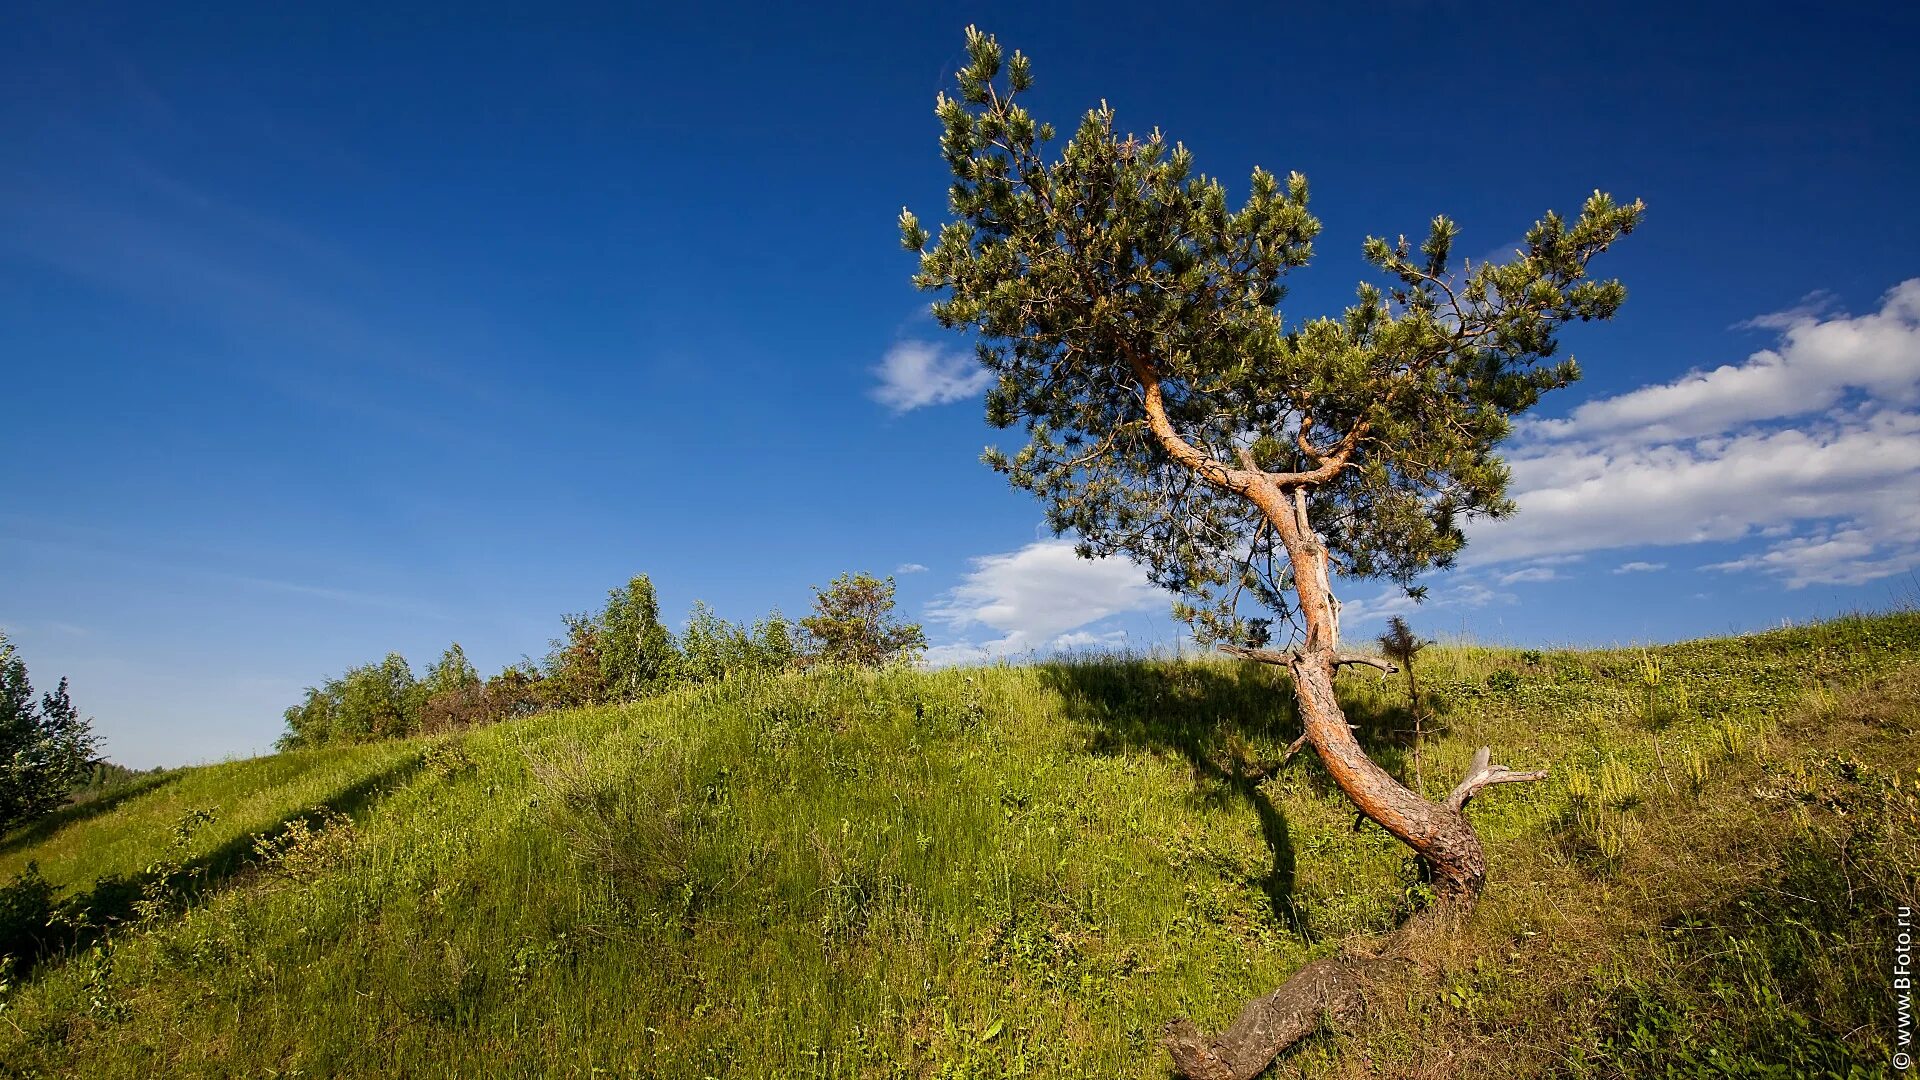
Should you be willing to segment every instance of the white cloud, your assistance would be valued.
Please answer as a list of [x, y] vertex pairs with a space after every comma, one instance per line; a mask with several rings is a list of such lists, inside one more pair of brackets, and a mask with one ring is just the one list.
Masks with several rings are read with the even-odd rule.
[[1386, 620], [1394, 615], [1406, 616], [1447, 608], [1480, 608], [1497, 603], [1511, 603], [1517, 600], [1515, 594], [1493, 588], [1472, 578], [1448, 575], [1433, 581], [1426, 599], [1417, 601], [1401, 589], [1389, 589], [1374, 596], [1345, 601], [1341, 605], [1340, 621], [1343, 628], [1352, 628]]
[[893, 344], [874, 371], [881, 383], [870, 391], [872, 397], [896, 413], [963, 400], [980, 394], [993, 382], [993, 376], [968, 353], [946, 350], [931, 343], [907, 340]]
[[912, 574], [927, 572], [929, 568], [923, 564], [911, 562], [901, 564], [895, 568], [894, 573], [902, 576]]
[[1566, 419], [1535, 422], [1526, 426], [1527, 434], [1554, 439], [1576, 439], [1631, 432], [1643, 439], [1684, 439], [1728, 431], [1742, 424], [1808, 414], [1832, 408], [1856, 389], [1876, 400], [1912, 403], [1920, 390], [1920, 279], [1911, 279], [1886, 293], [1880, 312], [1856, 317], [1839, 316], [1822, 321], [1806, 308], [1756, 320], [1753, 325], [1781, 329], [1779, 348], [1759, 351], [1740, 364], [1693, 372], [1676, 381], [1582, 404]]
[[[1476, 523], [1462, 563], [1544, 562], [1547, 558], [1598, 550], [1758, 539], [1773, 542], [1763, 553], [1713, 564], [1715, 569], [1761, 571], [1797, 587], [1812, 584], [1858, 584], [1920, 566], [1920, 508], [1892, 493], [1920, 490], [1920, 343], [1920, 278], [1893, 288], [1873, 315], [1820, 317], [1816, 304], [1754, 322], [1781, 329], [1780, 347], [1755, 353], [1748, 361], [1582, 405], [1567, 419], [1523, 424], [1510, 459], [1517, 516]], [[1655, 569], [1661, 564], [1628, 563], [1615, 573]]]
[[1003, 656], [982, 645], [966, 642], [960, 642], [931, 646], [922, 653], [921, 663], [927, 667], [936, 668], [985, 663]]
[[1060, 635], [1051, 642], [1049, 647], [1058, 650], [1068, 650], [1079, 649], [1086, 650], [1110, 648], [1125, 643], [1128, 636], [1125, 630], [1115, 630], [1103, 633], [1081, 630]]
[[1920, 568], [1920, 540], [1890, 543], [1867, 528], [1845, 527], [1788, 539], [1760, 553], [1703, 567], [1719, 571], [1761, 571], [1782, 579], [1790, 590], [1816, 584], [1857, 585]]
[[1665, 569], [1668, 564], [1661, 562], [1653, 562], [1636, 560], [1624, 563], [1615, 568], [1612, 573], [1617, 575], [1650, 572], [1654, 572]]
[[1502, 575], [1498, 580], [1500, 584], [1505, 585], [1546, 582], [1560, 579], [1559, 573], [1550, 566], [1531, 566]]
[[1000, 635], [989, 640], [961, 642], [929, 648], [926, 659], [931, 666], [981, 660], [1048, 648], [1082, 648], [1110, 642], [1110, 635], [1081, 629], [1118, 614], [1148, 610], [1168, 604], [1168, 597], [1149, 583], [1143, 569], [1122, 558], [1079, 559], [1070, 541], [1052, 540], [1032, 543], [1014, 552], [978, 557], [963, 581], [927, 607], [928, 617], [957, 633], [983, 627]]
[[1915, 516], [1888, 493], [1920, 488], [1920, 415], [1885, 410], [1797, 430], [1759, 431], [1691, 443], [1621, 444], [1595, 448], [1551, 449], [1512, 460], [1518, 515], [1477, 525], [1465, 561], [1477, 564], [1576, 551], [1737, 540], [1784, 523], [1854, 520], [1866, 523], [1872, 535], [1895, 541]]

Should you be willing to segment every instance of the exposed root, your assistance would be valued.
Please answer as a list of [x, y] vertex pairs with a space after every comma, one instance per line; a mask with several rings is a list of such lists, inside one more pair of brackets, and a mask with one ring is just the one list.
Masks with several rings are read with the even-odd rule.
[[[1248, 1004], [1230, 1027], [1211, 1039], [1184, 1017], [1169, 1024], [1162, 1040], [1180, 1075], [1191, 1080], [1250, 1080], [1266, 1069], [1279, 1054], [1320, 1029], [1352, 1021], [1364, 1011], [1370, 976], [1386, 965], [1408, 961], [1413, 943], [1456, 930], [1479, 893], [1480, 875], [1476, 873], [1441, 890], [1441, 902], [1416, 914], [1386, 939], [1385, 948], [1373, 956], [1344, 952], [1307, 964], [1275, 991]], [[1547, 771], [1518, 772], [1492, 763], [1490, 747], [1478, 749], [1466, 774], [1443, 805], [1457, 816], [1475, 794], [1492, 785], [1545, 779]]]
[[1250, 1080], [1268, 1067], [1278, 1053], [1325, 1025], [1348, 1022], [1364, 1012], [1369, 967], [1381, 963], [1338, 954], [1309, 963], [1275, 991], [1246, 1005], [1234, 1024], [1210, 1040], [1189, 1020], [1182, 1018], [1169, 1023], [1162, 1041], [1180, 1074], [1190, 1080]]

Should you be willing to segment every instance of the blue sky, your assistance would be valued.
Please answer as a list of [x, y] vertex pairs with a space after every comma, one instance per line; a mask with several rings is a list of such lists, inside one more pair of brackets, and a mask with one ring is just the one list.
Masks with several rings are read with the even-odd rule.
[[[1253, 165], [1307, 173], [1325, 227], [1316, 264], [1292, 278], [1291, 315], [1330, 311], [1350, 298], [1366, 233], [1418, 233], [1437, 211], [1461, 221], [1463, 254], [1507, 250], [1536, 216], [1600, 188], [1650, 204], [1644, 228], [1608, 259], [1632, 295], [1617, 322], [1567, 335], [1589, 377], [1547, 404], [1513, 446], [1521, 517], [1486, 530], [1413, 618], [1425, 630], [1541, 644], [1668, 640], [1913, 599], [1920, 557], [1920, 284], [1920, 218], [1912, 198], [1920, 149], [1913, 8], [1516, 9], [1503, 13], [1413, 2], [1361, 6], [887, 5], [820, 13], [789, 5], [662, 13], [638, 7], [103, 5], [14, 3], [0, 32], [0, 461], [0, 620], [43, 683], [65, 673], [115, 758], [141, 766], [262, 751], [302, 686], [395, 649], [422, 664], [455, 638], [486, 671], [544, 649], [563, 612], [587, 609], [632, 572], [650, 572], [675, 618], [699, 598], [735, 619], [806, 608], [810, 588], [849, 568], [900, 572], [900, 597], [949, 661], [1050, 647], [1171, 641], [1165, 603], [1127, 565], [1076, 563], [1042, 533], [1038, 506], [976, 463], [988, 438], [964, 345], [929, 323], [893, 226], [903, 203], [938, 221], [946, 190], [931, 108], [974, 21], [1035, 58], [1034, 109], [1064, 127], [1104, 97], [1127, 127], [1166, 129], [1239, 192]], [[1398, 607], [1376, 584], [1348, 584], [1350, 635]]]

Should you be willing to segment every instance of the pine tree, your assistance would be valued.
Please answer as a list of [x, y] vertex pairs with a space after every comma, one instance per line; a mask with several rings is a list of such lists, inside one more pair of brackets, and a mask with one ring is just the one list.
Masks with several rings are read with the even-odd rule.
[[1385, 656], [1400, 667], [1405, 674], [1408, 686], [1410, 709], [1413, 721], [1413, 756], [1417, 789], [1424, 790], [1423, 762], [1422, 758], [1423, 714], [1415, 671], [1415, 661], [1419, 653], [1432, 643], [1416, 636], [1403, 616], [1397, 614], [1390, 617], [1388, 630], [1377, 639]]
[[[1436, 803], [1408, 789], [1365, 754], [1336, 702], [1333, 677], [1341, 664], [1389, 662], [1342, 652], [1333, 578], [1385, 578], [1414, 591], [1418, 574], [1450, 564], [1464, 542], [1463, 521], [1511, 512], [1506, 469], [1495, 451], [1515, 416], [1579, 375], [1572, 360], [1553, 360], [1562, 323], [1611, 318], [1626, 295], [1619, 282], [1589, 278], [1589, 262], [1637, 225], [1644, 209], [1595, 192], [1572, 220], [1548, 212], [1508, 262], [1455, 263], [1456, 224], [1436, 216], [1421, 243], [1368, 237], [1361, 249], [1378, 274], [1340, 315], [1295, 322], [1282, 318], [1283, 277], [1309, 261], [1321, 224], [1309, 211], [1307, 178], [1256, 169], [1237, 209], [1218, 180], [1196, 172], [1193, 153], [1159, 133], [1123, 134], [1109, 105], [1090, 110], [1064, 145], [1019, 102], [1034, 81], [1030, 60], [970, 27], [956, 95], [936, 100], [953, 215], [933, 240], [910, 211], [901, 212], [902, 241], [921, 257], [915, 284], [939, 295], [932, 312], [943, 326], [971, 332], [995, 382], [986, 399], [990, 424], [1024, 429], [1028, 442], [1014, 455], [988, 450], [987, 463], [1041, 500], [1055, 532], [1076, 534], [1082, 556], [1127, 555], [1181, 599], [1178, 609], [1200, 635], [1248, 658], [1289, 668], [1307, 739], [1355, 807], [1415, 850], [1431, 873], [1438, 903], [1424, 918], [1449, 918], [1467, 910], [1485, 882], [1485, 855], [1463, 808], [1486, 785], [1540, 777], [1495, 766], [1484, 748], [1454, 793]], [[1209, 1040], [1183, 1020], [1166, 1043], [1189, 1077], [1252, 1077], [1282, 1048], [1359, 1003], [1360, 964], [1335, 956], [1249, 1006], [1227, 1032]], [[1285, 649], [1242, 646], [1250, 614], [1272, 617], [1292, 630]]]
[[70, 791], [86, 779], [96, 762], [97, 741], [90, 724], [73, 705], [65, 677], [35, 704], [27, 667], [12, 643], [0, 632], [0, 832], [46, 814], [64, 804]]
[[814, 613], [799, 621], [809, 640], [804, 653], [808, 662], [873, 667], [914, 660], [926, 647], [925, 635], [921, 626], [900, 621], [892, 615], [895, 604], [895, 583], [892, 577], [881, 579], [865, 573], [839, 575], [826, 589], [815, 588]]

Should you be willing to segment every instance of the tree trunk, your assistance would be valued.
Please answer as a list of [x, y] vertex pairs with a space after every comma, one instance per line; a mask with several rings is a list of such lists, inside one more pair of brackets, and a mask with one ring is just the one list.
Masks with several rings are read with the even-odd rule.
[[1369, 975], [1382, 965], [1405, 960], [1405, 946], [1420, 932], [1447, 927], [1466, 915], [1483, 887], [1487, 867], [1482, 846], [1463, 811], [1467, 801], [1488, 784], [1539, 779], [1546, 773], [1516, 773], [1491, 763], [1489, 750], [1480, 749], [1467, 776], [1443, 804], [1431, 802], [1402, 784], [1365, 754], [1336, 699], [1334, 677], [1339, 664], [1337, 607], [1330, 588], [1328, 550], [1306, 521], [1303, 500], [1296, 500], [1283, 514], [1263, 505], [1289, 553], [1306, 636], [1302, 646], [1284, 655], [1307, 739], [1340, 789], [1362, 814], [1413, 848], [1432, 877], [1437, 902], [1389, 937], [1376, 955], [1346, 952], [1309, 963], [1277, 990], [1248, 1004], [1230, 1028], [1210, 1040], [1185, 1018], [1169, 1023], [1164, 1043], [1181, 1074], [1191, 1080], [1249, 1080], [1264, 1070], [1280, 1052], [1324, 1025], [1352, 1019], [1363, 1010]]
[[1433, 803], [1400, 783], [1368, 756], [1354, 735], [1335, 694], [1334, 679], [1338, 664], [1338, 622], [1330, 585], [1328, 550], [1303, 520], [1296, 519], [1281, 534], [1288, 548], [1307, 632], [1305, 645], [1291, 654], [1289, 666], [1305, 734], [1336, 783], [1361, 813], [1413, 848], [1431, 870], [1437, 892], [1445, 899], [1471, 901], [1479, 892], [1485, 876], [1485, 861], [1479, 840], [1460, 809]]

